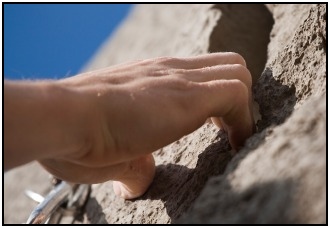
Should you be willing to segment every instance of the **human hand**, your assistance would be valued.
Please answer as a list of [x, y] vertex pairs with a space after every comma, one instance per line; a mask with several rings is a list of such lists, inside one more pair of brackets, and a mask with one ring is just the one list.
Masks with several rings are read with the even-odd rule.
[[146, 191], [153, 179], [155, 171], [155, 166], [152, 152], [190, 133], [203, 125], [207, 118], [212, 117], [213, 121], [224, 128], [228, 134], [230, 144], [236, 151], [253, 132], [254, 124], [251, 108], [251, 77], [243, 58], [237, 54], [231, 53], [217, 53], [187, 58], [159, 58], [133, 62], [82, 74], [58, 81], [58, 85], [72, 93], [72, 101], [79, 103], [80, 108], [73, 111], [76, 118], [84, 118], [85, 126], [67, 126], [79, 129], [80, 149], [56, 157], [40, 159], [40, 163], [50, 172], [59, 178], [73, 182], [84, 183], [96, 183], [114, 179], [114, 189], [117, 195], [127, 199], [138, 197]]

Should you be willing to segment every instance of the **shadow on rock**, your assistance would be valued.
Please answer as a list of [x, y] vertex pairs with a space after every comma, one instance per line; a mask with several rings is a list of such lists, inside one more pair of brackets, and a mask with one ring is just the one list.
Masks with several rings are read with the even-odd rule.
[[105, 218], [105, 215], [101, 206], [98, 202], [94, 197], [92, 197], [87, 201], [86, 208], [89, 208], [89, 210], [85, 210], [86, 216], [87, 214], [87, 220], [92, 224], [108, 224], [108, 223]]
[[[209, 178], [217, 176], [211, 180], [216, 179], [223, 182], [221, 189], [213, 188], [214, 191], [224, 193], [223, 200], [215, 202], [218, 204], [213, 207], [207, 207], [207, 210], [222, 210], [222, 214], [235, 214], [235, 202], [248, 210], [252, 212], [247, 212], [238, 220], [248, 223], [253, 220], [254, 213], [260, 212], [263, 208], [255, 209], [258, 205], [272, 207], [272, 205], [285, 205], [275, 199], [272, 204], [270, 189], [279, 189], [276, 194], [287, 194], [284, 198], [289, 204], [292, 196], [283, 190], [292, 186], [290, 182], [261, 184], [243, 192], [233, 192], [227, 181], [227, 176], [223, 175], [226, 168], [229, 172], [237, 167], [246, 155], [263, 143], [267, 135], [272, 130], [268, 126], [282, 124], [293, 110], [296, 102], [295, 91], [295, 87], [289, 87], [274, 78], [270, 69], [266, 69], [257, 83], [254, 88], [255, 98], [259, 104], [261, 113], [263, 119], [258, 122], [258, 132], [251, 137], [246, 143], [244, 148], [232, 159], [227, 134], [223, 131], [218, 131], [217, 136], [219, 140], [206, 147], [204, 151], [199, 154], [196, 166], [192, 169], [182, 165], [174, 164], [164, 164], [157, 166], [154, 180], [148, 191], [141, 197], [132, 201], [161, 200], [172, 223], [180, 222], [194, 202], [201, 194], [202, 190], [206, 191], [213, 183], [206, 184]], [[101, 224], [107, 223], [105, 215], [95, 198], [91, 198], [88, 202], [88, 207], [95, 210], [87, 210], [87, 218], [90, 223]], [[277, 216], [274, 215], [274, 223], [291, 222], [283, 218], [283, 221], [276, 221]], [[224, 202], [229, 208], [227, 213], [225, 205], [220, 207], [219, 202]], [[280, 208], [272, 210], [267, 210], [281, 213]], [[263, 199], [270, 203], [262, 204]], [[235, 220], [224, 220], [230, 223]], [[207, 200], [213, 200], [210, 196]], [[203, 215], [203, 211], [199, 214]], [[230, 161], [230, 166], [227, 167]]]
[[[161, 165], [157, 167], [155, 179], [149, 190], [140, 200], [151, 199], [161, 199], [164, 203], [167, 213], [173, 223], [187, 212], [195, 200], [200, 194], [209, 178], [214, 176], [223, 174], [229, 162], [233, 158], [230, 154], [230, 146], [228, 142], [227, 134], [223, 131], [219, 131], [218, 136], [221, 140], [210, 145], [198, 156], [198, 160], [195, 169], [190, 169], [182, 165], [172, 164]], [[261, 114], [263, 118], [258, 124], [258, 132], [251, 137], [247, 142], [243, 150], [238, 153], [232, 161], [229, 169], [235, 169], [248, 153], [249, 153], [259, 146], [271, 132], [271, 128], [267, 128], [272, 125], [278, 125], [284, 122], [287, 117], [292, 113], [296, 101], [295, 88], [284, 85], [273, 77], [271, 70], [267, 68], [264, 72], [254, 88], [256, 99], [260, 106]], [[254, 197], [267, 197], [267, 189], [292, 185], [288, 182], [283, 184], [279, 183], [271, 183], [260, 186], [256, 186], [252, 189], [240, 194], [233, 193], [228, 197], [238, 199], [237, 203], [244, 198], [243, 202], [254, 196], [256, 190], [264, 193], [258, 194]]]
[[272, 71], [270, 68], [266, 68], [257, 82], [253, 88], [253, 92], [255, 101], [259, 104], [259, 109], [262, 119], [257, 122], [257, 132], [248, 139], [245, 143], [243, 148], [235, 157], [231, 162], [230, 169], [234, 170], [240, 163], [249, 153], [257, 148], [264, 142], [266, 137], [272, 133], [273, 127], [282, 124], [292, 113], [296, 104], [297, 99], [295, 94], [296, 90], [294, 86], [289, 87], [279, 80], [273, 77]]
[[272, 125], [278, 125], [284, 122], [291, 114], [294, 109], [297, 99], [295, 94], [296, 92], [294, 85], [290, 87], [286, 85], [282, 82], [274, 78], [271, 68], [266, 68], [262, 75], [256, 84], [253, 89], [254, 95], [255, 100], [258, 102], [260, 111], [262, 118], [257, 124], [259, 132]]
[[220, 19], [214, 28], [210, 37], [209, 52], [223, 52], [227, 51], [232, 52], [236, 52], [242, 55], [245, 59], [247, 63], [247, 66], [251, 73], [253, 78], [253, 83], [255, 83], [264, 69], [267, 59], [267, 47], [270, 40], [270, 33], [274, 23], [273, 17], [264, 4], [215, 4], [213, 8], [215, 10], [220, 10], [221, 14]]
[[[234, 191], [226, 178], [228, 177], [218, 177], [210, 180], [208, 185], [204, 193], [193, 208], [193, 213], [188, 213], [178, 220], [177, 223], [190, 224], [192, 223], [197, 224], [205, 223], [210, 224], [286, 224], [294, 223], [292, 219], [295, 215], [286, 213], [290, 207], [294, 207], [295, 191], [296, 185], [292, 179], [286, 179], [260, 183], [252, 186], [242, 191]], [[263, 216], [259, 216], [262, 211]]]
[[218, 136], [221, 140], [207, 147], [199, 156], [195, 169], [190, 169], [182, 165], [172, 164], [161, 165], [157, 166], [155, 179], [147, 193], [143, 197], [139, 198], [142, 200], [149, 199], [161, 199], [164, 203], [167, 213], [171, 219], [172, 222], [178, 218], [184, 213], [185, 213], [199, 195], [209, 177], [222, 174], [224, 171], [231, 158], [230, 152], [230, 147], [226, 135], [223, 131], [219, 131]]

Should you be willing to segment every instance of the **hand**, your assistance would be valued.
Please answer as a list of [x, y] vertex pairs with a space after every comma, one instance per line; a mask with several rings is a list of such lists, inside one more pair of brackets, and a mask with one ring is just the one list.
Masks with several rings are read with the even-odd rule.
[[55, 85], [64, 90], [67, 97], [63, 99], [64, 107], [75, 107], [59, 111], [75, 119], [72, 124], [63, 127], [62, 135], [67, 132], [66, 138], [74, 138], [69, 142], [75, 142], [75, 146], [71, 146], [71, 151], [66, 150], [56, 155], [42, 157], [39, 161], [47, 170], [59, 178], [72, 182], [85, 183], [96, 183], [114, 179], [114, 189], [117, 195], [127, 199], [138, 197], [146, 191], [153, 179], [155, 172], [155, 166], [152, 152], [192, 132], [204, 124], [205, 120], [210, 117], [227, 131], [230, 143], [234, 149], [238, 149], [253, 132], [254, 128], [254, 123], [251, 110], [251, 77], [244, 60], [240, 55], [233, 53], [217, 53], [187, 58], [159, 58], [140, 61], [120, 65], [82, 74], [69, 78], [57, 81]]

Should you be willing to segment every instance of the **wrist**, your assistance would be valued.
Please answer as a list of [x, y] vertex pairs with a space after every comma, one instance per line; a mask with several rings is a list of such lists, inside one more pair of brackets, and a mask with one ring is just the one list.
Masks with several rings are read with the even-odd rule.
[[87, 109], [86, 101], [81, 92], [78, 91], [73, 87], [68, 86], [60, 81], [54, 81], [43, 85], [42, 86], [45, 94], [44, 101], [46, 106], [45, 111], [49, 116], [49, 120], [47, 120], [51, 126], [49, 126], [49, 134], [53, 136], [54, 142], [49, 142], [54, 146], [52, 151], [48, 156], [56, 157], [69, 156], [73, 156], [84, 153], [88, 149], [90, 142], [88, 141], [89, 113]]
[[32, 82], [21, 81], [17, 82], [5, 82], [5, 107], [4, 111], [5, 123], [5, 170], [34, 160], [52, 158], [69, 154], [75, 153], [83, 148], [83, 144], [87, 142], [84, 139], [83, 112], [77, 115], [81, 106], [77, 102], [79, 94], [67, 88], [60, 83], [53, 81], [46, 81]]

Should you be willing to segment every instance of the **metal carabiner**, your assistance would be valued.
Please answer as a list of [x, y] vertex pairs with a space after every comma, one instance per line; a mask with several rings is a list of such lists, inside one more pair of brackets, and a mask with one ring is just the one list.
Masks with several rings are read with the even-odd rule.
[[[60, 183], [56, 185], [54, 189], [42, 200], [32, 212], [27, 220], [27, 224], [35, 224], [54, 223], [58, 223], [61, 218], [63, 214], [69, 214], [73, 217], [76, 211], [80, 209], [85, 203], [89, 195], [90, 191], [90, 185], [84, 184], [72, 184], [65, 181], [61, 181]], [[35, 194], [35, 199], [36, 197], [40, 201], [41, 197]], [[30, 192], [28, 193], [31, 197], [34, 194]]]

